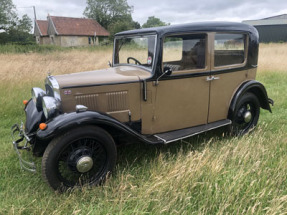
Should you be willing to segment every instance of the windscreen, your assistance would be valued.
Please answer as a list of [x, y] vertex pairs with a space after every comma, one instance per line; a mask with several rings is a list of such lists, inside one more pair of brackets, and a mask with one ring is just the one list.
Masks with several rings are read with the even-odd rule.
[[116, 38], [115, 43], [114, 64], [119, 65], [136, 65], [143, 66], [149, 69], [152, 69], [154, 62], [156, 39], [156, 35], [147, 35], [143, 36], [132, 36], [126, 37]]

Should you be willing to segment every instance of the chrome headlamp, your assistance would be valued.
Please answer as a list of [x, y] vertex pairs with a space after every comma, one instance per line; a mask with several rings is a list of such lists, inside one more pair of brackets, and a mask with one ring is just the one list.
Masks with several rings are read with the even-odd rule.
[[35, 104], [38, 111], [41, 111], [42, 109], [42, 97], [46, 95], [46, 92], [40, 88], [32, 88], [32, 93], [31, 91], [32, 97], [32, 99], [34, 103]]
[[61, 100], [60, 93], [60, 88], [58, 83], [56, 79], [52, 76], [48, 76], [45, 81], [46, 93], [49, 96], [51, 96], [57, 99], [57, 100]]
[[53, 97], [48, 96], [44, 96], [42, 99], [42, 106], [44, 114], [47, 120], [57, 115], [60, 111], [60, 102], [56, 99]]

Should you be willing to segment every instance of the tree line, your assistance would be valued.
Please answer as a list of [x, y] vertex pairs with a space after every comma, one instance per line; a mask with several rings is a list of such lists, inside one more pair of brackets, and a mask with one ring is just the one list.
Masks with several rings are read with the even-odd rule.
[[13, 0], [0, 0], [0, 44], [11, 43], [25, 44], [29, 43], [33, 43], [34, 41], [33, 35], [30, 34], [31, 31], [33, 26], [32, 25], [32, 20], [26, 14], [21, 17], [22, 18], [18, 17], [16, 8], [12, 1]]
[[166, 23], [155, 17], [154, 16], [148, 17], [147, 22], [141, 26], [138, 22], [133, 20], [132, 17], [133, 10], [133, 6], [128, 5], [127, 0], [87, 0], [87, 5], [84, 12], [84, 15], [89, 18], [94, 19], [105, 28], [110, 32], [112, 38], [116, 33], [127, 30], [145, 28], [169, 25], [169, 23]]
[[[113, 39], [114, 35], [119, 32], [127, 30], [160, 26], [170, 25], [153, 16], [148, 17], [147, 21], [141, 26], [138, 22], [133, 20], [132, 16], [133, 10], [133, 6], [130, 6], [127, 2], [127, 0], [86, 0], [86, 7], [83, 13], [84, 16], [95, 20], [110, 32], [111, 35], [110, 39]], [[31, 32], [33, 27], [32, 20], [26, 14], [21, 17], [22, 18], [18, 17], [16, 8], [12, 1], [13, 0], [0, 0], [0, 44], [13, 43], [23, 44], [27, 44], [34, 43], [34, 38]]]

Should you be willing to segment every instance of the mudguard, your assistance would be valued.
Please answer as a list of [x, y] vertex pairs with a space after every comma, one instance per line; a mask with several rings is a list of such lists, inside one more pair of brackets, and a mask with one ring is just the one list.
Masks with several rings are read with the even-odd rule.
[[260, 103], [261, 108], [265, 109], [272, 113], [271, 107], [270, 106], [270, 102], [273, 106], [273, 100], [269, 98], [268, 97], [266, 90], [263, 84], [257, 81], [253, 80], [252, 80], [244, 83], [240, 86], [234, 95], [230, 105], [229, 110], [228, 118], [231, 118], [234, 112], [238, 101], [245, 93], [250, 92], [254, 94], [258, 99]]
[[[38, 130], [36, 134], [37, 140], [46, 142], [45, 141], [53, 139], [56, 136], [76, 127], [87, 125], [95, 125], [106, 128], [105, 127], [109, 128], [116, 129], [124, 134], [129, 135], [149, 144], [162, 144], [162, 141], [154, 137], [145, 136], [135, 131], [128, 126], [113, 118], [106, 114], [92, 111], [86, 111], [84, 112], [78, 112], [80, 113], [75, 112], [63, 114], [56, 117], [51, 120], [52, 121], [47, 122], [47, 128], [44, 130]], [[109, 132], [109, 130], [106, 131]]]
[[44, 116], [43, 111], [38, 111], [36, 107], [36, 106], [32, 100], [31, 98], [26, 105], [24, 109], [26, 117], [25, 128], [25, 132], [27, 132], [29, 134], [35, 132], [39, 127], [39, 125], [40, 123], [45, 121], [45, 120]]

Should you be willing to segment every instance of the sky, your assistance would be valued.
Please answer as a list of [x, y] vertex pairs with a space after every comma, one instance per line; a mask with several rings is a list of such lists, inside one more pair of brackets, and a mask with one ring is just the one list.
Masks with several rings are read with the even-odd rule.
[[[154, 16], [161, 19], [163, 21], [171, 24], [175, 24], [205, 21], [234, 21], [239, 22], [246, 20], [260, 19], [281, 14], [287, 14], [287, 0], [205, 0], [200, 0], [196, 1], [192, 0], [127, 0], [129, 5], [134, 7], [132, 15], [133, 19], [141, 24], [145, 23], [149, 16]], [[45, 20], [48, 14], [56, 16], [83, 17], [83, 12], [86, 6], [86, 0], [13, 0], [13, 2], [16, 6], [19, 15], [27, 14], [34, 20], [34, 15], [32, 6], [36, 6], [37, 19]]]

